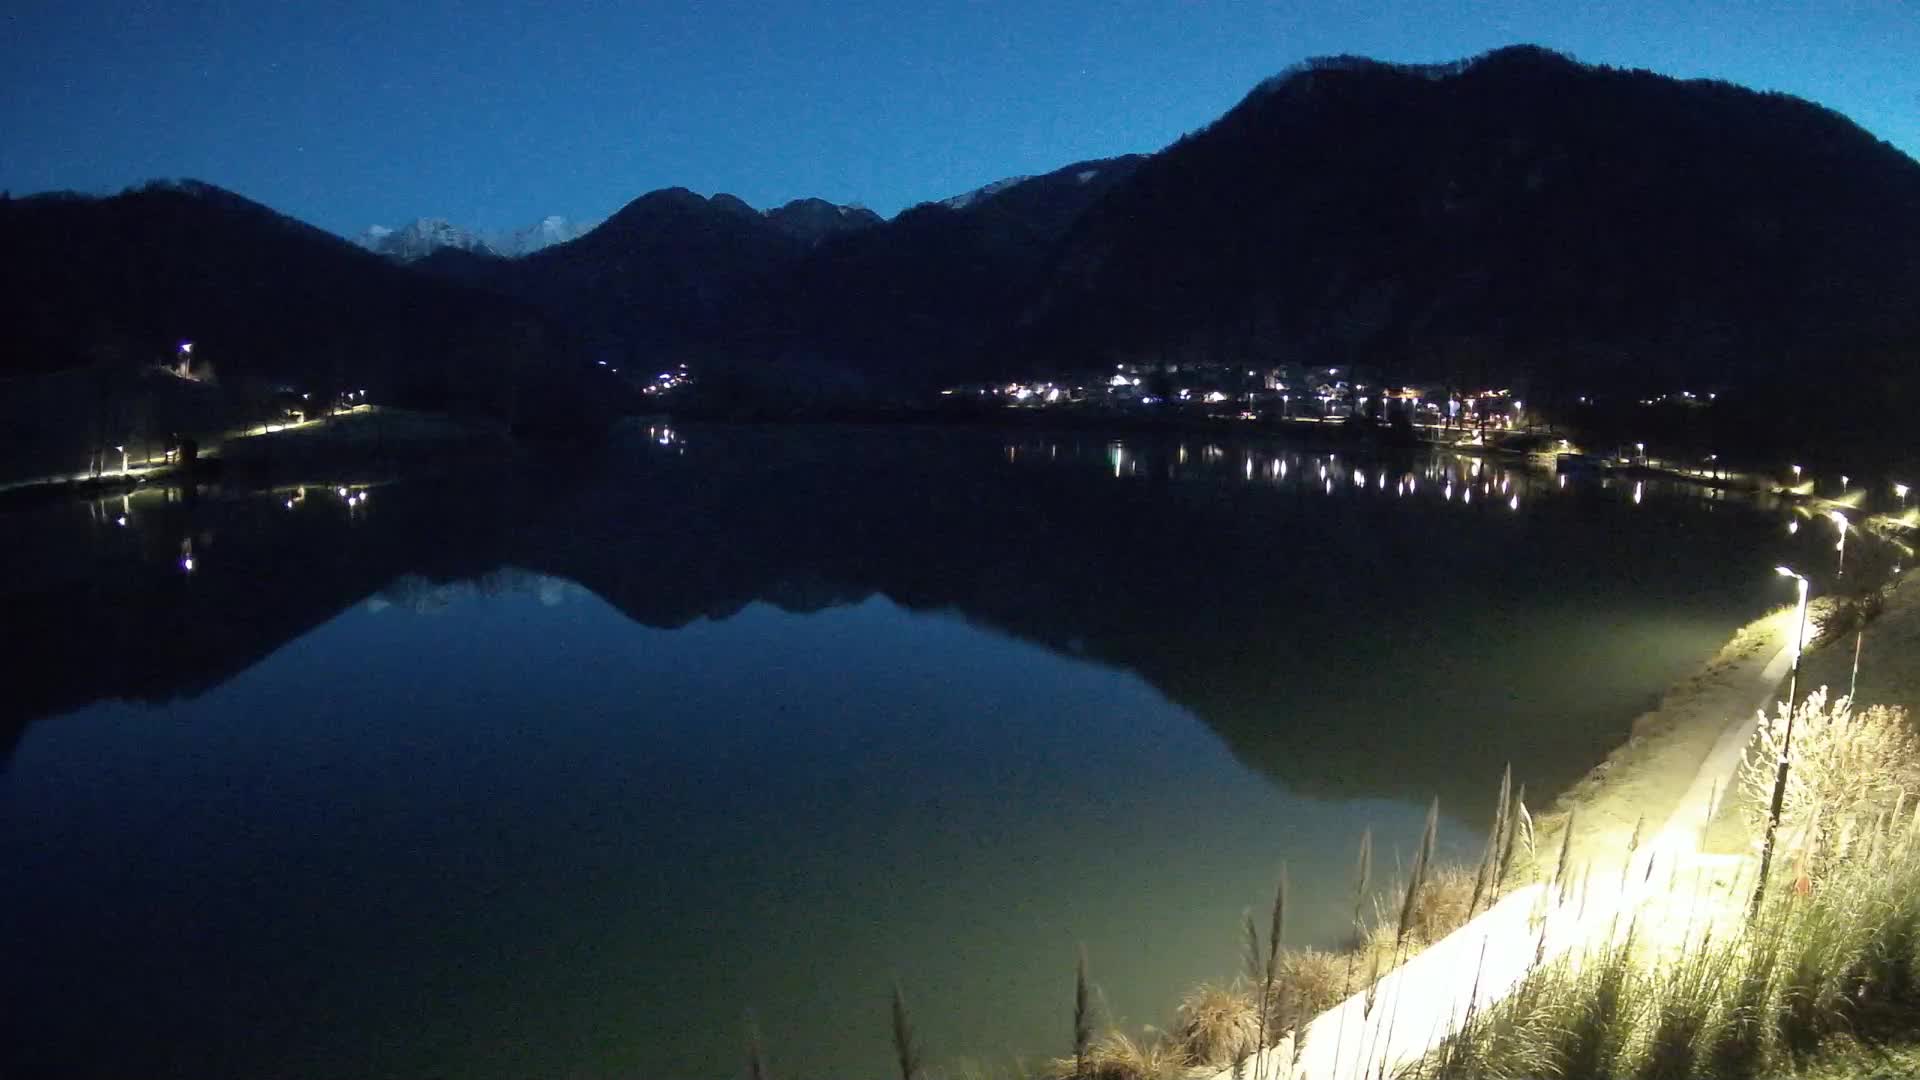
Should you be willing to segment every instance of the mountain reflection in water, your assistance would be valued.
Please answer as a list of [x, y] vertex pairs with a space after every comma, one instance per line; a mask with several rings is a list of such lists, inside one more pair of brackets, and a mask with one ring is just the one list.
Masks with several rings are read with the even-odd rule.
[[[1790, 544], [1755, 507], [1682, 485], [1643, 505], [1645, 484], [1580, 477], [1571, 489], [1549, 475], [1432, 454], [1375, 460], [1202, 438], [1005, 437], [976, 432], [652, 428], [586, 461], [367, 487], [324, 483], [259, 490], [158, 491], [14, 514], [20, 545], [3, 578], [19, 674], [0, 717], [14, 733], [37, 717], [111, 696], [158, 702], [204, 692], [360, 600], [433, 582], [483, 580], [505, 568], [576, 582], [648, 627], [726, 618], [756, 600], [804, 613], [880, 594], [911, 610], [941, 610], [1065, 653], [1132, 670], [1204, 720], [1248, 763], [1300, 791], [1417, 799], [1474, 797], [1508, 760], [1526, 766], [1535, 792], [1563, 787], [1620, 739], [1632, 714], [1771, 599], [1763, 574]], [[181, 569], [183, 545], [198, 555], [192, 572]]]

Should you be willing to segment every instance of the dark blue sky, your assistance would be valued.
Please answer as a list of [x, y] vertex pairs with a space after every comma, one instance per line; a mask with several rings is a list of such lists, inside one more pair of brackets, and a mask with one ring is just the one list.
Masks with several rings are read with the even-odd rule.
[[13, 1], [0, 16], [0, 185], [18, 194], [58, 187], [105, 193], [156, 176], [198, 176], [340, 233], [428, 214], [483, 228], [515, 227], [549, 214], [602, 217], [641, 192], [678, 183], [704, 193], [730, 191], [761, 207], [812, 194], [889, 213], [1012, 174], [1041, 172], [1078, 159], [1155, 149], [1224, 112], [1259, 80], [1307, 56], [1346, 52], [1404, 61], [1441, 61], [1527, 40], [1590, 60], [1788, 91], [1836, 108], [1913, 156], [1920, 147], [1920, 2], [1691, 4], [1644, 0], [1554, 5], [1511, 0], [1368, 4], [1134, 3], [1122, 0], [866, 4], [648, 2], [517, 4], [501, 0], [308, 3]]

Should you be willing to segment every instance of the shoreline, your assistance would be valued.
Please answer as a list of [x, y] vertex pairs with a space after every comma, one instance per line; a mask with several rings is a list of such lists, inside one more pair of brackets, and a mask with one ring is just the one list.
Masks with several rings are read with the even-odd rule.
[[1636, 832], [1644, 836], [1680, 826], [1686, 813], [1698, 814], [1700, 829], [1725, 798], [1754, 727], [1757, 709], [1772, 702], [1790, 665], [1792, 607], [1784, 605], [1737, 629], [1718, 652], [1690, 676], [1669, 687], [1654, 706], [1634, 719], [1627, 738], [1535, 818], [1535, 854], [1542, 860], [1559, 850], [1569, 819], [1574, 825], [1569, 861], [1573, 867], [1615, 868], [1624, 863]]
[[[1741, 627], [1697, 672], [1669, 688], [1654, 707], [1635, 719], [1627, 739], [1536, 817], [1536, 853], [1557, 852], [1570, 813], [1576, 826], [1571, 845], [1571, 865], [1619, 868], [1637, 826], [1644, 841], [1662, 830], [1687, 829], [1690, 845], [1701, 856], [1728, 858], [1746, 855], [1728, 822], [1740, 812], [1736, 777], [1762, 710], [1773, 711], [1791, 669], [1791, 606], [1780, 607]], [[1861, 611], [1858, 598], [1842, 605], [1823, 605], [1817, 600], [1809, 616], [1808, 638], [1801, 664], [1801, 694], [1826, 685], [1839, 694], [1853, 657], [1854, 631], [1865, 618], [1865, 644], [1877, 645], [1862, 664], [1862, 701], [1915, 708], [1920, 697], [1893, 674], [1905, 670], [1894, 655], [1917, 632], [1911, 624], [1920, 623], [1920, 594], [1897, 578], [1876, 587], [1882, 601]]]
[[446, 414], [363, 406], [358, 410], [274, 430], [263, 428], [229, 432], [203, 446], [197, 461], [144, 464], [123, 471], [43, 476], [0, 483], [0, 509], [77, 499], [111, 496], [151, 488], [217, 482], [232, 474], [267, 475], [288, 470], [336, 469], [428, 464], [463, 464], [512, 452], [519, 445], [503, 425]]

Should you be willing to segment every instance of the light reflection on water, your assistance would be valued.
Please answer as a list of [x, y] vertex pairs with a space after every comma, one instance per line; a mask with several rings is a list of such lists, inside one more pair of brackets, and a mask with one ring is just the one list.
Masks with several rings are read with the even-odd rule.
[[1081, 466], [1098, 459], [1116, 480], [1157, 475], [1169, 480], [1219, 479], [1237, 472], [1241, 481], [1266, 483], [1280, 489], [1293, 488], [1301, 475], [1313, 475], [1317, 482], [1306, 487], [1324, 494], [1349, 487], [1357, 494], [1386, 492], [1391, 481], [1396, 496], [1421, 493], [1423, 481], [1447, 501], [1455, 483], [1489, 497], [1496, 487], [1500, 495], [1530, 499], [1540, 494], [1630, 491], [1630, 504], [1639, 505], [1650, 490], [1664, 498], [1717, 505], [1731, 500], [1790, 513], [1787, 503], [1772, 494], [1742, 492], [1681, 479], [1631, 478], [1609, 472], [1574, 477], [1548, 468], [1511, 464], [1509, 460], [1489, 461], [1476, 454], [1449, 450], [1407, 451], [1408, 463], [1396, 466], [1340, 457], [1339, 451], [1313, 451], [1273, 447], [1244, 449], [1237, 454], [1239, 469], [1224, 468], [1226, 453], [1218, 443], [1200, 443], [1196, 454], [1188, 441], [1155, 437], [1098, 441], [1082, 438], [1036, 437], [1003, 443], [1002, 452], [1007, 464]]

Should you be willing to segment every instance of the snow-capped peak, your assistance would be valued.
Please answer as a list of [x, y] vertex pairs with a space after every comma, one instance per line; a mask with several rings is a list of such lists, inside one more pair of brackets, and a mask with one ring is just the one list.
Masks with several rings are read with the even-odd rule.
[[424, 257], [444, 247], [486, 253], [491, 250], [476, 234], [438, 218], [420, 218], [398, 229], [377, 225], [371, 226], [354, 241], [364, 248], [400, 261], [410, 261]]
[[1023, 175], [1003, 179], [965, 193], [943, 200], [940, 205], [956, 210], [963, 210], [979, 201], [987, 199], [1031, 177]]
[[367, 250], [404, 262], [422, 258], [444, 248], [516, 258], [573, 239], [592, 229], [599, 222], [575, 223], [560, 215], [549, 215], [536, 224], [519, 229], [497, 231], [483, 234], [455, 225], [442, 218], [420, 218], [400, 228], [372, 225], [353, 241]]
[[510, 257], [518, 257], [575, 239], [597, 226], [598, 222], [574, 222], [561, 215], [549, 215], [536, 224], [520, 229], [489, 234], [487, 238], [488, 244], [496, 253]]

